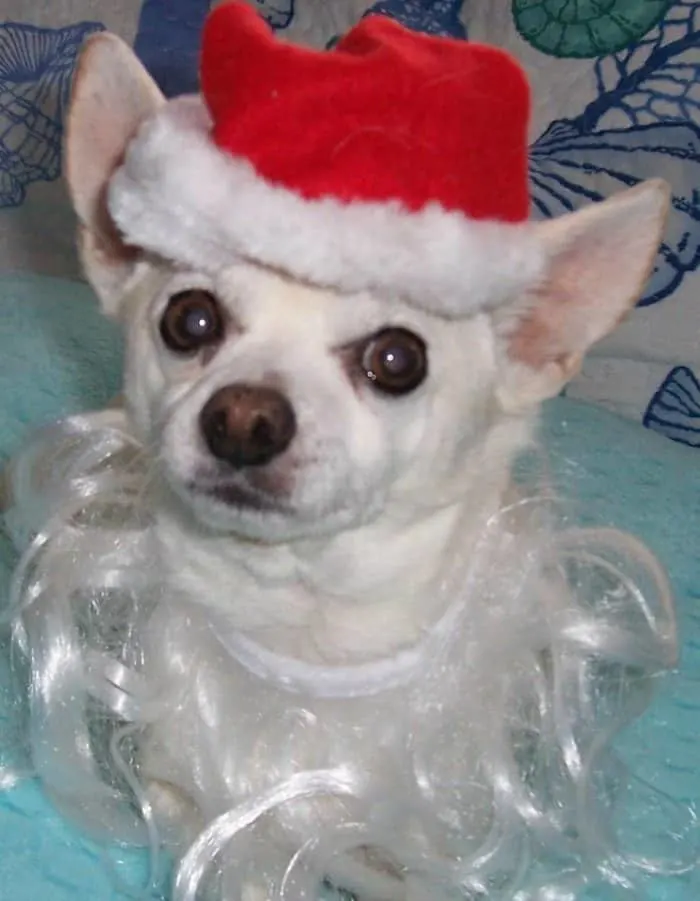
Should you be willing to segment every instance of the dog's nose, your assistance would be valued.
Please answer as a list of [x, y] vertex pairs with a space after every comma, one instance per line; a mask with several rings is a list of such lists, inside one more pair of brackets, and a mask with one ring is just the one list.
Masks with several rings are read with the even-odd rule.
[[213, 456], [235, 467], [253, 466], [266, 464], [279, 455], [290, 445], [296, 431], [296, 419], [293, 408], [287, 398], [280, 392], [270, 387], [241, 384], [232, 384], [217, 391], [204, 406], [200, 415], [200, 427], [206, 444]]

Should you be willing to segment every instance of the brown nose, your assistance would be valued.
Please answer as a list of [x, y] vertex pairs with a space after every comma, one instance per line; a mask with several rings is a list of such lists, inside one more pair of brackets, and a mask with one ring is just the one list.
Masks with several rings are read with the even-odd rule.
[[273, 388], [241, 384], [234, 384], [222, 388], [215, 393], [204, 406], [200, 415], [200, 427], [206, 444], [213, 456], [237, 468], [266, 464], [285, 450], [293, 439], [296, 429], [296, 420], [293, 408], [285, 396]]

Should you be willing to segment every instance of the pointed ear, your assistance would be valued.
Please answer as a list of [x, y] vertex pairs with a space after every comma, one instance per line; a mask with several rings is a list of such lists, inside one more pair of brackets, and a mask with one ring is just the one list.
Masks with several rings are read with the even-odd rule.
[[163, 95], [131, 50], [122, 40], [107, 32], [91, 36], [83, 49], [74, 79], [66, 126], [65, 149], [65, 174], [72, 202], [79, 221], [78, 241], [80, 254], [86, 275], [100, 298], [105, 312], [115, 315], [127, 281], [134, 268], [138, 252], [123, 243], [107, 212], [106, 189], [111, 176], [120, 163], [129, 142], [142, 122], [156, 111], [164, 101]]
[[652, 268], [662, 237], [670, 201], [670, 189], [663, 180], [650, 180], [601, 202], [560, 218], [532, 225], [541, 240], [546, 263], [544, 277], [518, 305], [493, 314], [502, 353], [502, 377], [497, 394], [505, 410], [521, 410], [556, 395], [577, 372], [588, 349], [612, 331], [640, 297]]

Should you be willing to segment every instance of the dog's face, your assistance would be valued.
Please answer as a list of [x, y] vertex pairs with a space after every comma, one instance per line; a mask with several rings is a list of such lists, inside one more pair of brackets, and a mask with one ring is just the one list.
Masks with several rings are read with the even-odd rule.
[[156, 266], [141, 281], [129, 304], [126, 396], [134, 418], [145, 440], [155, 448], [168, 482], [204, 524], [254, 537], [286, 538], [337, 531], [376, 516], [389, 502], [434, 505], [453, 498], [462, 486], [471, 451], [482, 444], [496, 414], [497, 354], [493, 321], [485, 315], [455, 323], [366, 294], [347, 296], [304, 285], [252, 264], [239, 263], [214, 276]]
[[[136, 427], [155, 451], [168, 483], [203, 525], [257, 539], [276, 541], [337, 532], [387, 512], [439, 507], [468, 494], [473, 485], [507, 469], [541, 400], [556, 394], [576, 370], [587, 349], [614, 326], [638, 297], [657, 251], [668, 201], [666, 186], [654, 181], [556, 221], [527, 226], [542, 269], [494, 311], [448, 318], [386, 296], [348, 295], [299, 283], [282, 274], [239, 259], [220, 271], [196, 272], [183, 268], [182, 261], [153, 260], [125, 243], [112, 226], [104, 202], [106, 188], [140, 122], [157, 113], [164, 99], [128, 49], [116, 39], [102, 34], [89, 42], [76, 80], [67, 140], [67, 177], [81, 226], [81, 248], [86, 270], [107, 311], [124, 319], [128, 333], [127, 398]], [[464, 280], [470, 282], [469, 260], [464, 261]]]

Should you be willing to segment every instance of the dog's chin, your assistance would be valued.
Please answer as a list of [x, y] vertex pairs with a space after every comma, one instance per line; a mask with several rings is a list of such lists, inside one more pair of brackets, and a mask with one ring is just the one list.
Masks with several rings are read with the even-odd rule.
[[328, 510], [306, 510], [297, 508], [288, 497], [280, 497], [229, 482], [207, 485], [191, 482], [174, 487], [176, 492], [197, 523], [209, 530], [222, 534], [229, 534], [243, 540], [269, 544], [279, 544], [326, 537], [359, 525], [364, 518], [361, 512], [339, 507]]
[[246, 511], [254, 513], [274, 513], [281, 514], [290, 512], [289, 504], [281, 499], [259, 491], [231, 483], [224, 483], [203, 489], [195, 485], [190, 486], [190, 491], [207, 498], [218, 506], [237, 511]]

